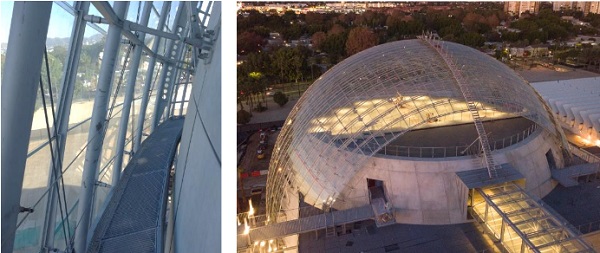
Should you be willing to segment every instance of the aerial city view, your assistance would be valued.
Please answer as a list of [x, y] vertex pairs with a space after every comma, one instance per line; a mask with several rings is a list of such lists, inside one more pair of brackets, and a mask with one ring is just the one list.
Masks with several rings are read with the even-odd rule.
[[241, 252], [600, 252], [600, 2], [237, 2], [237, 250]]

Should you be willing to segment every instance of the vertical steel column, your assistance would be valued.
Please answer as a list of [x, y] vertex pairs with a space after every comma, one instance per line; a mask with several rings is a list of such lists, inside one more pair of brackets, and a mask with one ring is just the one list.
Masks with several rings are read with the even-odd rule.
[[[54, 155], [57, 159], [54, 163], [55, 168], [62, 170], [62, 165], [58, 161], [63, 161], [70, 114], [74, 88], [80, 56], [81, 48], [87, 22], [83, 18], [88, 12], [90, 2], [75, 2], [74, 8], [76, 13], [74, 25], [72, 30], [71, 39], [68, 51], [67, 62], [64, 67], [63, 74], [63, 79], [57, 113], [57, 125], [55, 127], [57, 135], [56, 142], [61, 150], [55, 149]], [[44, 227], [44, 233], [42, 236], [42, 252], [47, 252], [54, 247], [54, 234], [56, 215], [56, 198], [57, 194], [55, 184], [59, 184], [57, 179], [61, 176], [56, 174], [51, 165], [48, 182], [48, 187], [49, 195], [47, 205]]]
[[[156, 56], [150, 56], [148, 67], [146, 74], [145, 82], [144, 87], [140, 109], [136, 126], [137, 126], [134, 136], [133, 147], [134, 152], [137, 151], [141, 143], [141, 139], [143, 132], [145, 116], [147, 108], [148, 103], [150, 98], [149, 95], [150, 89], [152, 85], [154, 68], [156, 61]], [[167, 15], [171, 5], [171, 2], [163, 2], [157, 29], [162, 31], [164, 27]], [[153, 46], [152, 51], [158, 53], [159, 44], [160, 44], [161, 37], [155, 35], [155, 38]]]
[[[174, 115], [175, 105], [175, 104], [177, 101], [178, 91], [180, 86], [183, 82], [178, 81], [178, 82], [175, 83], [176, 88], [174, 88], [174, 93], [172, 97], [169, 100], [167, 111], [168, 112], [167, 117], [170, 117]], [[185, 76], [185, 74], [182, 70], [181, 75], [182, 79], [184, 74]], [[180, 80], [181, 80], [181, 78], [177, 78]]]
[[12, 14], [10, 31], [5, 64], [5, 70], [2, 76], [1, 95], [2, 128], [1, 149], [1, 210], [2, 216], [1, 229], [2, 233], [1, 252], [12, 252], [16, 229], [17, 218], [21, 208], [20, 203], [26, 161], [37, 91], [39, 86], [42, 57], [45, 47], [50, 16], [52, 8], [52, 2], [15, 2]]
[[[162, 115], [164, 110], [166, 100], [168, 99], [168, 89], [171, 87], [165, 87], [165, 83], [169, 83], [175, 78], [174, 74], [176, 66], [176, 62], [163, 62], [163, 68], [161, 71], [161, 76], [159, 81], [159, 85], [156, 91], [157, 96], [156, 99], [154, 115], [152, 121], [151, 130], [153, 131], [160, 121]], [[184, 20], [183, 26], [180, 21], [187, 16], [185, 13], [186, 9], [182, 2], [178, 9], [174, 21], [172, 29], [173, 33], [177, 34], [180, 38], [180, 40], [170, 40], [167, 47], [167, 53], [166, 58], [170, 60], [176, 59], [175, 57], [177, 53], [174, 49], [174, 45], [179, 42], [183, 41], [183, 27], [186, 21]], [[178, 45], [181, 47], [181, 44]]]
[[[120, 44], [121, 34], [122, 28], [116, 25], [110, 25], [106, 41], [97, 89], [95, 96], [88, 137], [88, 145], [86, 152], [78, 211], [78, 224], [76, 229], [75, 242], [75, 252], [85, 252], [87, 247], [88, 228], [90, 224], [93, 195], [97, 177], [101, 151], [105, 135], [104, 132], [111, 90], [115, 64]], [[120, 2], [116, 1], [114, 4], [114, 10], [118, 18], [121, 19], [125, 16], [129, 2]]]
[[[167, 117], [171, 116], [169, 113], [169, 108], [171, 107], [171, 103], [173, 99], [173, 92], [176, 87], [180, 79], [181, 70], [184, 68], [183, 63], [177, 63], [173, 64], [173, 68], [171, 76], [170, 82], [168, 82], [167, 95], [166, 94], [167, 99], [165, 104], [163, 104], [163, 108], [167, 108], [165, 115]], [[189, 22], [180, 34], [179, 32], [178, 34], [182, 39], [176, 43], [177, 48], [175, 50], [175, 54], [172, 60], [178, 61], [182, 61], [182, 56], [183, 52], [186, 47], [183, 42], [183, 38], [187, 37], [189, 29]], [[185, 19], [184, 22], [188, 22]], [[182, 7], [185, 8], [187, 7]]]
[[[184, 105], [186, 98], [188, 85], [189, 85], [191, 75], [191, 71], [189, 68], [187, 71], [187, 76], [186, 81], [183, 92], [182, 99], [180, 106], [179, 116], [182, 116], [183, 112]], [[193, 53], [192, 56], [193, 57], [194, 57]], [[189, 107], [189, 103], [188, 101], [188, 105]]]
[[[136, 45], [134, 53], [130, 63], [129, 73], [126, 90], [122, 112], [119, 126], [119, 130], [117, 138], [116, 154], [113, 166], [112, 179], [112, 185], [111, 192], [115, 188], [120, 178], [123, 160], [123, 156], [125, 145], [125, 141], [128, 128], [129, 116], [131, 108], [138, 71], [140, 61], [142, 52], [142, 45]], [[145, 2], [140, 22], [141, 26], [147, 26], [152, 6], [152, 2]], [[139, 32], [138, 38], [143, 42], [145, 41], [145, 32]]]

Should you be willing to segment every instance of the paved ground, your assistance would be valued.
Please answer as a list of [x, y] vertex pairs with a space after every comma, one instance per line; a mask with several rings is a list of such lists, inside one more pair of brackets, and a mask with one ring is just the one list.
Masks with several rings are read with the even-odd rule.
[[[272, 132], [268, 131], [269, 138], [267, 148], [265, 151], [265, 159], [258, 160], [256, 151], [259, 144], [259, 133], [256, 132], [251, 135], [248, 140], [245, 153], [237, 166], [243, 170], [243, 173], [250, 173], [254, 171], [267, 170], [270, 162], [273, 147], [280, 131]], [[264, 209], [265, 203], [264, 204], [265, 188], [267, 179], [267, 175], [262, 175], [257, 177], [250, 177], [242, 179], [242, 183], [245, 194], [248, 198], [251, 194], [250, 190], [261, 188], [263, 193], [258, 196], [253, 196], [253, 206], [258, 209], [257, 212], [258, 215], [264, 213]], [[241, 201], [241, 196], [238, 196], [238, 204], [243, 205], [248, 205]], [[238, 183], [238, 195], [241, 194], [239, 182]], [[247, 206], [242, 206], [240, 210], [246, 210]]]
[[302, 234], [299, 239], [299, 252], [345, 252], [441, 252], [481, 252], [485, 250], [492, 252], [501, 252], [482, 232], [482, 228], [476, 223], [469, 223], [453, 225], [415, 225], [397, 224], [380, 228], [377, 228], [372, 220], [368, 220], [347, 226], [347, 231], [338, 231], [339, 236], [326, 237], [324, 230]]
[[[252, 112], [253, 115], [249, 123], [259, 123], [276, 121], [285, 120], [295, 104], [299, 100], [296, 98], [291, 98], [282, 108], [272, 100], [272, 97], [267, 97], [267, 103], [268, 109], [263, 112]], [[238, 107], [239, 110], [239, 104]]]
[[560, 66], [568, 70], [565, 72], [560, 72], [543, 67], [538, 66], [530, 69], [519, 70], [515, 71], [520, 74], [523, 78], [530, 82], [537, 82], [557, 80], [563, 80], [583, 78], [600, 76], [600, 74], [579, 69], [571, 69], [565, 66]]

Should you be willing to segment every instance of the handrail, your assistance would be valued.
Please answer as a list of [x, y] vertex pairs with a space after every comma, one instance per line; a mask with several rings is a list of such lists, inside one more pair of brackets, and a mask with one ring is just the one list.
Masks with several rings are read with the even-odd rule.
[[[461, 152], [470, 146], [465, 145], [440, 147], [417, 147], [411, 146], [387, 145], [377, 153], [385, 155], [424, 158], [439, 158], [454, 157], [475, 155], [481, 153], [477, 145], [470, 148], [463, 154]], [[490, 141], [491, 151], [499, 150], [511, 146], [524, 140], [537, 131], [537, 125], [535, 123], [521, 132], [501, 139], [500, 140]]]
[[569, 150], [575, 155], [579, 157], [589, 163], [596, 163], [600, 162], [600, 157], [597, 156], [589, 152], [574, 145], [570, 143], [569, 144]]
[[580, 225], [579, 224], [576, 228], [583, 234], [587, 234], [596, 231], [600, 231], [600, 220], [595, 221], [584, 224]]

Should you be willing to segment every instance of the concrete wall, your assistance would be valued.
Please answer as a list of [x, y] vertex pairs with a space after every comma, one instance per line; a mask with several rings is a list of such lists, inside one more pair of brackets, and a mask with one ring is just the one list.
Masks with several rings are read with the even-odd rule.
[[[468, 190], [456, 175], [456, 172], [484, 167], [479, 160], [468, 157], [459, 157], [440, 159], [424, 159], [378, 155], [371, 158], [364, 168], [359, 171], [348, 184], [349, 186], [341, 194], [334, 206], [337, 210], [361, 206], [369, 203], [367, 189], [367, 178], [383, 181], [387, 197], [395, 211], [395, 218], [398, 223], [421, 224], [448, 224], [466, 222], [466, 207]], [[536, 196], [541, 197], [549, 193], [555, 185], [552, 183], [548, 163], [545, 155], [548, 150], [552, 150], [557, 166], [562, 168], [563, 162], [559, 150], [547, 132], [539, 131], [524, 141], [505, 149], [494, 152], [494, 157], [497, 164], [509, 163], [524, 175], [526, 179], [526, 190]]]
[[[221, 252], [221, 105], [221, 41], [220, 37], [215, 41], [214, 52], [211, 63], [206, 65], [202, 60], [196, 70], [192, 91], [192, 100], [189, 104], [184, 126], [176, 168], [174, 191], [174, 246], [175, 252]], [[215, 2], [208, 27], [211, 29], [220, 19], [221, 2]]]

